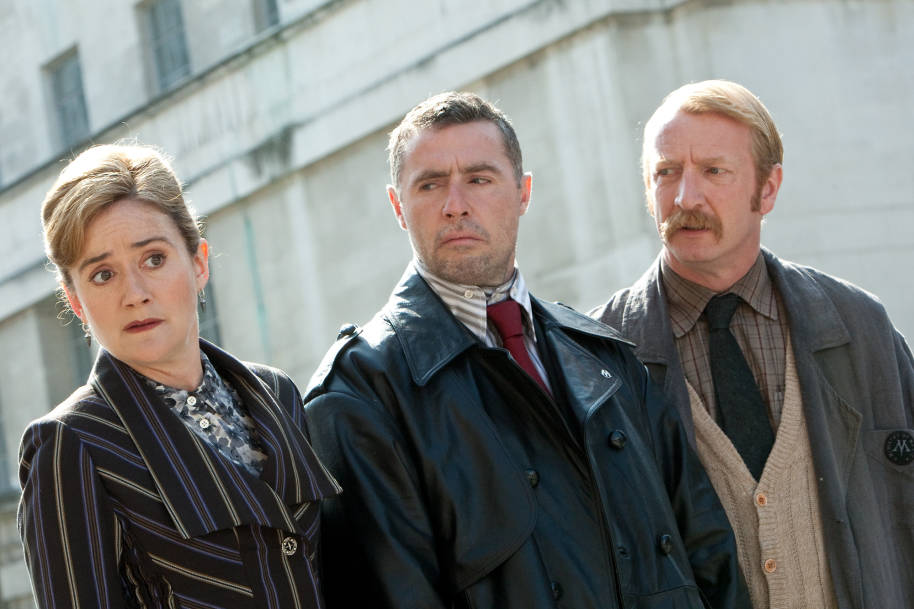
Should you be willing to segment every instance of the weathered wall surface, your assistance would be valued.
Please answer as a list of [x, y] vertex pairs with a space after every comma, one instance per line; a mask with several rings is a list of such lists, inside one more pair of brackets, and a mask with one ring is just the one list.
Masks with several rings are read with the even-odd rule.
[[[0, 7], [0, 43], [7, 61], [0, 71], [0, 283], [0, 407], [2, 480], [7, 480], [7, 517], [14, 508], [16, 449], [22, 428], [71, 390], [79, 363], [78, 333], [54, 320], [53, 280], [42, 259], [38, 205], [61, 166], [43, 67], [70, 48], [79, 51], [93, 142], [129, 137], [159, 145], [172, 155], [195, 206], [207, 215], [214, 265], [211, 291], [223, 345], [243, 358], [282, 366], [303, 386], [342, 322], [364, 322], [379, 308], [410, 258], [409, 246], [387, 203], [386, 134], [406, 111], [429, 93], [468, 88], [498, 102], [514, 120], [534, 183], [533, 203], [520, 228], [519, 261], [535, 293], [587, 310], [638, 277], [660, 249], [651, 218], [645, 213], [638, 161], [641, 125], [666, 92], [687, 81], [718, 77], [740, 81], [758, 94], [776, 117], [786, 145], [785, 182], [762, 239], [781, 256], [817, 266], [879, 294], [901, 331], [914, 334], [914, 291], [905, 270], [914, 264], [911, 145], [908, 111], [914, 104], [914, 3], [904, 0], [711, 1], [613, 0], [438, 0], [421, 4], [398, 0], [280, 1], [281, 24], [258, 32], [252, 14], [225, 0], [184, 4], [192, 75], [174, 91], [162, 94], [152, 87], [135, 5], [118, 1], [13, 1]], [[0, 531], [0, 601], [8, 607], [28, 601], [9, 517]]]

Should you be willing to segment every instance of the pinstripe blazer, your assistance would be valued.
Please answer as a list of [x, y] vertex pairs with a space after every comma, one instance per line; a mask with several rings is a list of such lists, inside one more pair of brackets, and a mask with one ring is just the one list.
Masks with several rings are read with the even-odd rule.
[[218, 371], [234, 385], [255, 423], [268, 458], [259, 479], [228, 460], [184, 425], [125, 364], [101, 350], [87, 383], [46, 416], [28, 425], [20, 448], [20, 480], [23, 492], [19, 507], [19, 527], [38, 607], [87, 609], [131, 607], [288, 609], [322, 607], [318, 571], [319, 499], [340, 492], [339, 487], [318, 461], [304, 435], [300, 394], [290, 379], [277, 369], [242, 362], [203, 340], [200, 345]]

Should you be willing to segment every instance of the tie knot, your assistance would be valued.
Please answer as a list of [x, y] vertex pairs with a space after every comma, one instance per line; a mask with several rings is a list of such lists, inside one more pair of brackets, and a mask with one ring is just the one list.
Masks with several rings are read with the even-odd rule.
[[504, 340], [510, 337], [523, 335], [523, 328], [521, 316], [521, 308], [518, 302], [508, 299], [492, 305], [487, 306], [487, 316], [493, 322], [502, 338]]
[[728, 293], [727, 294], [715, 296], [709, 301], [705, 308], [705, 314], [711, 330], [728, 329], [732, 317], [741, 299], [736, 293]]

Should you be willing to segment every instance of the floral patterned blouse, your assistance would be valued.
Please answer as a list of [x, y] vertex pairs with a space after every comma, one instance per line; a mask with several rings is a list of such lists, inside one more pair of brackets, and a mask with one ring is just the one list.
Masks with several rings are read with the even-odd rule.
[[237, 391], [219, 375], [206, 355], [201, 352], [201, 358], [204, 374], [200, 385], [193, 392], [164, 385], [137, 373], [140, 377], [182, 421], [187, 426], [202, 439], [217, 449], [224, 457], [241, 466], [254, 476], [259, 476], [267, 457], [258, 439], [255, 423], [247, 413]]

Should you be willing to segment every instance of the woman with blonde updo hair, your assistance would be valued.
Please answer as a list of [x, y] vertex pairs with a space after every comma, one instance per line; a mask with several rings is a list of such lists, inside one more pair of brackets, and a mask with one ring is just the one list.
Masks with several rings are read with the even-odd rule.
[[181, 185], [166, 159], [153, 148], [135, 145], [103, 145], [84, 151], [62, 171], [42, 206], [45, 246], [71, 310], [101, 348], [87, 382], [56, 408], [27, 427], [21, 443], [19, 526], [37, 605], [42, 608], [186, 607], [191, 608], [322, 608], [318, 567], [319, 501], [341, 490], [313, 453], [304, 432], [300, 394], [290, 379], [278, 369], [242, 362], [199, 337], [197, 309], [209, 276], [207, 243], [183, 197]]

